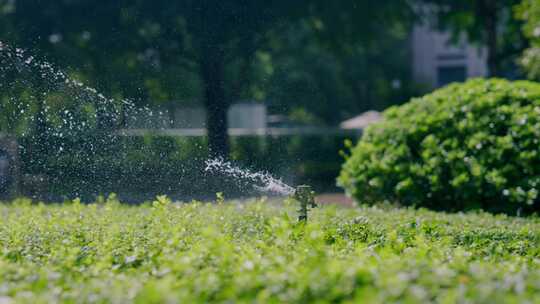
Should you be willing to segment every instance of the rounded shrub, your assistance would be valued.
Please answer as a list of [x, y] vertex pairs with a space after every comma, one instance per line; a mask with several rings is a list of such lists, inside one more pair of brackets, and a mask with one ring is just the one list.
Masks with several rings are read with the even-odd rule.
[[402, 205], [452, 211], [476, 209], [481, 208], [488, 211], [514, 214], [540, 211], [539, 191], [540, 187], [540, 84], [524, 81], [511, 82], [499, 79], [476, 79], [460, 84], [452, 84], [423, 97], [413, 99], [407, 104], [385, 110], [383, 121], [368, 127], [358, 144], [350, 150], [337, 183], [359, 202], [368, 204], [386, 201], [395, 202]]

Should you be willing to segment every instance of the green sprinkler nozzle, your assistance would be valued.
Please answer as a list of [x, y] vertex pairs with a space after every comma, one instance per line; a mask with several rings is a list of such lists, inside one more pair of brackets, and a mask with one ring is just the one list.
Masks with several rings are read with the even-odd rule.
[[318, 206], [315, 202], [315, 193], [309, 185], [298, 185], [293, 195], [293, 199], [294, 199], [300, 203], [300, 208], [298, 211], [299, 215], [298, 220], [302, 222], [306, 222], [308, 218], [308, 208], [314, 208]]

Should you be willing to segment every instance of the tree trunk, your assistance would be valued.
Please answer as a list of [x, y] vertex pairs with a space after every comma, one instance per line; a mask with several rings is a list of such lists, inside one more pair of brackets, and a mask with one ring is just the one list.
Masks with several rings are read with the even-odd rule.
[[496, 1], [492, 0], [484, 0], [480, 2], [479, 11], [476, 13], [484, 16], [485, 27], [487, 54], [488, 76], [492, 77], [499, 76], [498, 55], [498, 43], [497, 30], [498, 14]]
[[[96, 128], [98, 132], [106, 133], [114, 130], [120, 127], [119, 123], [114, 118], [112, 113], [115, 111], [111, 108], [115, 106], [114, 105], [105, 100], [104, 100], [97, 96], [91, 96], [94, 100], [94, 104], [96, 111]], [[111, 95], [111, 88], [112, 80], [110, 76], [111, 72], [106, 64], [100, 59], [98, 59], [96, 65], [96, 70], [98, 75], [100, 75], [101, 80], [98, 86], [100, 92], [102, 92], [107, 95]]]
[[37, 101], [37, 111], [35, 115], [35, 135], [36, 143], [41, 147], [38, 147], [45, 151], [46, 149], [45, 145], [48, 144], [48, 140], [49, 128], [47, 120], [46, 111], [46, 106], [45, 102], [41, 96]]
[[37, 95], [37, 111], [34, 117], [34, 128], [33, 141], [31, 147], [31, 152], [33, 156], [31, 160], [31, 167], [35, 167], [32, 169], [40, 173], [44, 173], [46, 168], [45, 167], [47, 154], [49, 153], [51, 144], [50, 139], [50, 127], [47, 120], [46, 105], [45, 101], [41, 95]]
[[208, 135], [208, 141], [209, 153], [211, 157], [220, 157], [227, 158], [229, 153], [228, 134], [227, 130], [228, 128], [227, 115], [229, 104], [226, 99], [224, 85], [224, 55], [222, 50], [218, 47], [207, 47], [204, 51], [201, 57], [200, 63], [204, 92], [206, 115], [206, 124]]

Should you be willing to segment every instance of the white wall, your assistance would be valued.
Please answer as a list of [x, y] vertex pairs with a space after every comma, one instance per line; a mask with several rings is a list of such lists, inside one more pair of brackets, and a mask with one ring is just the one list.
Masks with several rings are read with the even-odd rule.
[[240, 128], [257, 129], [261, 129], [266, 128], [267, 122], [267, 117], [266, 106], [262, 104], [248, 103], [239, 103], [231, 106], [228, 113], [228, 120], [230, 128]]
[[[256, 103], [236, 103], [229, 108], [228, 117], [229, 128], [261, 129], [266, 128], [267, 122], [267, 116], [266, 107], [264, 104]], [[206, 124], [206, 110], [202, 107], [191, 107], [189, 108], [179, 108], [175, 110], [175, 116], [173, 128], [205, 128]]]
[[206, 113], [203, 107], [192, 107], [190, 108], [183, 108], [175, 109], [174, 118], [173, 128], [205, 128], [206, 124]]
[[167, 109], [154, 109], [150, 110], [142, 108], [138, 108], [134, 110], [130, 109], [126, 114], [126, 122], [127, 128], [136, 129], [160, 129], [167, 128], [171, 127], [170, 117]]
[[466, 69], [466, 78], [487, 76], [487, 58], [485, 48], [476, 46], [468, 43], [464, 39], [457, 45], [451, 43], [449, 34], [436, 31], [428, 24], [414, 26], [411, 39], [413, 56], [412, 61], [413, 78], [416, 82], [425, 84], [429, 87], [434, 88], [438, 86], [438, 67], [449, 67], [464, 66]]

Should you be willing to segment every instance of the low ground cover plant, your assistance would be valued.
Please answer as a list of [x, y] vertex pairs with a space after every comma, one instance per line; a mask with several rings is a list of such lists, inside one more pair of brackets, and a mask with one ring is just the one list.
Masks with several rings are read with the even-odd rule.
[[22, 200], [0, 205], [0, 303], [42, 303], [65, 302], [121, 303], [286, 302], [311, 303], [315, 302], [414, 303], [538, 303], [540, 299], [540, 222], [537, 217], [519, 218], [481, 213], [461, 214], [445, 214], [422, 210], [369, 207], [351, 209], [328, 206], [312, 210], [308, 224], [297, 224], [294, 206], [277, 202], [264, 202], [205, 204], [198, 202], [177, 204], [162, 196], [153, 202], [138, 206], [121, 205], [113, 196], [88, 205], [76, 201], [53, 205], [35, 204]]
[[344, 165], [338, 183], [360, 202], [374, 203], [386, 200], [406, 205], [422, 206], [433, 209], [454, 211], [480, 208], [490, 211], [514, 214], [540, 211], [540, 84], [523, 81], [510, 82], [498, 79], [485, 80], [477, 79], [460, 84], [453, 84], [401, 106], [388, 109], [384, 114], [384, 121], [369, 127], [357, 145], [353, 147]]

